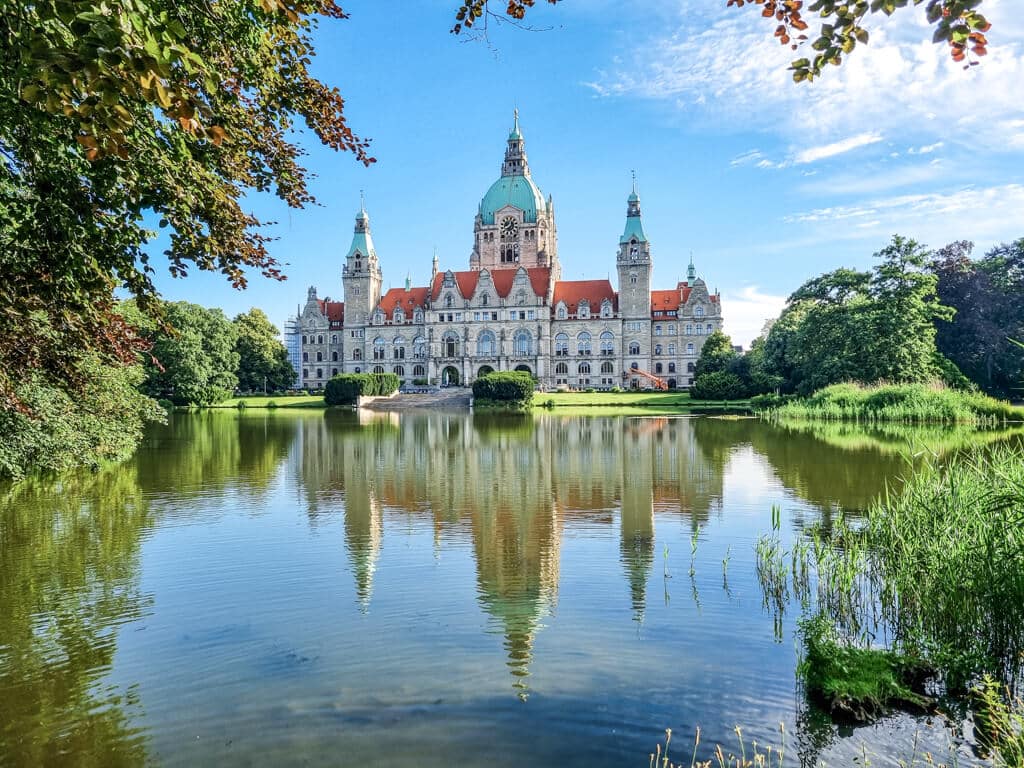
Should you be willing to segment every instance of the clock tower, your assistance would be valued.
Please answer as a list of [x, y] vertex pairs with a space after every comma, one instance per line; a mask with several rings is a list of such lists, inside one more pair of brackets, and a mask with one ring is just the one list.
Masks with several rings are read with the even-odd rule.
[[[639, 197], [634, 177], [633, 188], [627, 199], [627, 213], [624, 231], [620, 239], [617, 261], [617, 268], [619, 288], [619, 307], [623, 323], [623, 351], [627, 354], [624, 361], [630, 366], [635, 362], [640, 369], [647, 369], [650, 356], [651, 310], [651, 279], [652, 261], [649, 242], [643, 229]], [[639, 355], [628, 353], [632, 350], [639, 350]]]
[[512, 129], [509, 134], [500, 177], [490, 188], [481, 201], [474, 225], [474, 245], [470, 260], [471, 269], [495, 269], [524, 267], [550, 267], [557, 270], [557, 239], [552, 198], [546, 199], [532, 179], [517, 110]]

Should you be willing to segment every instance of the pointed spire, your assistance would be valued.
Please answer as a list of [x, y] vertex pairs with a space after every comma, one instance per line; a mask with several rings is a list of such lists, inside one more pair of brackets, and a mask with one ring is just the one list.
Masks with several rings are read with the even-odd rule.
[[513, 127], [509, 134], [502, 171], [502, 176], [530, 176], [525, 146], [519, 124], [518, 109], [515, 109]]
[[626, 223], [623, 235], [620, 239], [620, 244], [624, 244], [629, 242], [634, 239], [638, 242], [646, 242], [647, 239], [643, 229], [641, 218], [640, 200], [636, 188], [635, 171], [633, 174], [633, 184], [632, 191], [627, 199], [627, 214]]
[[411, 283], [411, 272], [407, 272], [407, 275], [405, 281], [405, 291], [408, 292], [410, 291], [412, 286]]
[[377, 258], [372, 240], [369, 216], [366, 210], [362, 190], [360, 190], [360, 209], [355, 218], [354, 236], [346, 258], [357, 256], [364, 258]]
[[696, 273], [695, 266], [693, 260], [693, 254], [691, 249], [690, 254], [690, 258], [687, 273], [687, 280], [688, 284], [692, 285], [696, 278]]

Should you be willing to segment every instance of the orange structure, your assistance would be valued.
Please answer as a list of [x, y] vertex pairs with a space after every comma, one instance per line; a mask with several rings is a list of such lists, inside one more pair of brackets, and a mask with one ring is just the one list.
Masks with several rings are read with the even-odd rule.
[[657, 390], [668, 390], [668, 384], [662, 379], [646, 371], [634, 368], [629, 371], [630, 376], [640, 376], [650, 381]]

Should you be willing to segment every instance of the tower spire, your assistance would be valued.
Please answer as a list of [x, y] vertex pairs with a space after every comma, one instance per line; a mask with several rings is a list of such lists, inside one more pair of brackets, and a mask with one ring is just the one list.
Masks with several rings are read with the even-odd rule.
[[690, 258], [687, 273], [687, 280], [690, 285], [692, 285], [696, 278], [696, 272], [694, 263], [692, 249], [690, 252]]
[[509, 134], [502, 171], [502, 176], [530, 176], [524, 141], [519, 124], [519, 115], [517, 107], [514, 111], [514, 120], [512, 129]]

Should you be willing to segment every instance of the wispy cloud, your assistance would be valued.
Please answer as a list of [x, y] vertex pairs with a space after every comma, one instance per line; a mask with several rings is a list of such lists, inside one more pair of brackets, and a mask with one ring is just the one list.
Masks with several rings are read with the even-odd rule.
[[785, 304], [786, 297], [764, 293], [755, 285], [748, 285], [733, 293], [724, 293], [722, 297], [725, 329], [735, 343], [748, 347], [754, 338], [759, 335], [766, 321], [779, 316]]
[[847, 138], [824, 145], [804, 149], [795, 155], [794, 160], [797, 164], [807, 164], [849, 152], [862, 147], [877, 143], [883, 140], [882, 135], [876, 132], [864, 132]]
[[940, 141], [935, 143], [919, 147], [912, 147], [908, 149], [908, 153], [912, 155], [918, 155], [929, 154], [938, 150], [945, 146], [944, 142]]
[[754, 149], [737, 156], [730, 161], [731, 166], [735, 167], [757, 162], [761, 160], [764, 156], [760, 150]]
[[[880, 14], [871, 15], [871, 43], [858, 49], [840, 68], [830, 68], [825, 76], [811, 84], [794, 84], [786, 68], [794, 53], [774, 40], [759, 19], [741, 9], [707, 9], [708, 3], [681, 1], [671, 30], [630, 46], [635, 53], [623, 57], [589, 84], [596, 93], [607, 97], [626, 96], [671, 102], [695, 121], [703, 121], [720, 130], [768, 130], [795, 147], [839, 144], [842, 137], [881, 134], [919, 136], [923, 147], [942, 142], [958, 142], [1001, 151], [1024, 145], [1019, 123], [1024, 120], [1024, 103], [1019, 99], [1020, 82], [1024, 81], [1024, 46], [1015, 13], [1020, 0], [986, 0], [986, 16], [1001, 33], [980, 66], [965, 71], [949, 58], [948, 47], [931, 43], [931, 30], [922, 13], [911, 9], [887, 19]], [[955, 117], [950, 114], [952, 104], [957, 105]]]

